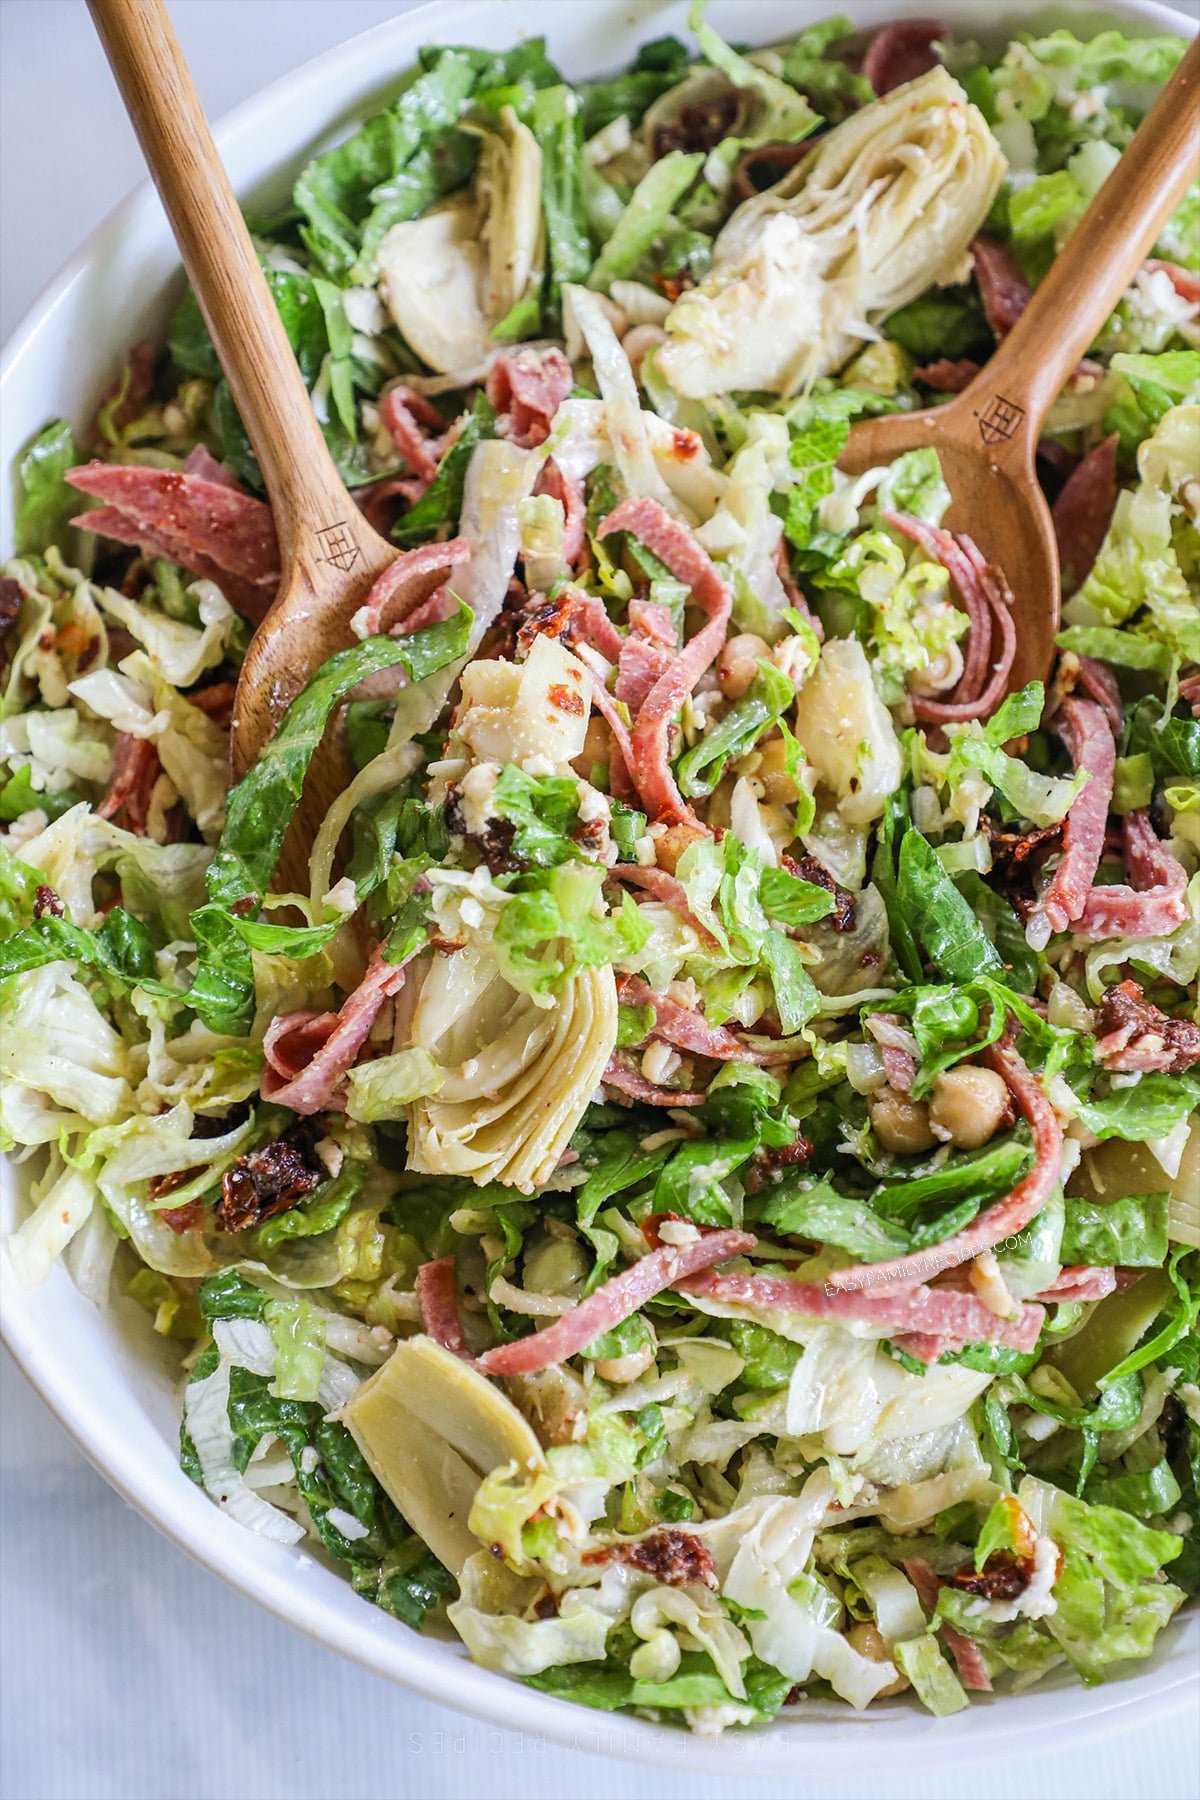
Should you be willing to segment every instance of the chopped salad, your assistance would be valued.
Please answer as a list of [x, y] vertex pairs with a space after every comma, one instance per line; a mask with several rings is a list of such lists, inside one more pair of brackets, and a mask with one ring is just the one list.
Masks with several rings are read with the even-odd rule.
[[[1022, 36], [993, 56], [924, 19], [863, 33], [836, 17], [765, 51], [731, 47], [695, 6], [691, 41], [651, 41], [612, 79], [569, 84], [534, 38], [509, 51], [427, 49], [386, 108], [302, 169], [288, 203], [250, 228], [329, 447], [359, 506], [399, 551], [354, 618], [354, 639], [307, 682], [260, 760], [230, 789], [227, 739], [239, 665], [280, 576], [275, 530], [252, 447], [191, 294], [160, 345], [137, 345], [85, 431], [52, 422], [22, 458], [17, 546], [0, 582], [8, 659], [0, 718], [0, 1137], [33, 1171], [33, 1206], [6, 1249], [29, 1285], [61, 1258], [97, 1302], [140, 1307], [181, 1353], [181, 1466], [232, 1518], [282, 1544], [305, 1544], [408, 1626], [450, 1624], [475, 1659], [549, 1694], [719, 1733], [832, 1694], [860, 1709], [902, 1695], [941, 1715], [1065, 1669], [1091, 1684], [1145, 1656], [1200, 1580], [1200, 239], [1197, 184], [1054, 406], [1038, 459], [1059, 535], [1066, 602], [1052, 679], [1008, 693], [1016, 642], [1005, 573], [943, 522], [950, 496], [932, 448], [850, 478], [836, 467], [853, 421], [959, 392], [1012, 325], [1185, 48], [1170, 36]], [[340, 739], [348, 776], [313, 843], [306, 890], [281, 891], [279, 853], [324, 731]]]

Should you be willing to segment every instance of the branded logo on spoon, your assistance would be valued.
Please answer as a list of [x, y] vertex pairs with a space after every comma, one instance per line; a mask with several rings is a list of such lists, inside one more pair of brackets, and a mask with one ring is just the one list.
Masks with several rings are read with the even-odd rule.
[[981, 412], [976, 412], [981, 437], [984, 443], [990, 445], [1010, 440], [1015, 433], [1025, 413], [1024, 407], [995, 393]]
[[344, 520], [317, 531], [317, 539], [321, 547], [320, 560], [329, 563], [343, 573], [348, 573], [359, 558], [360, 550], [347, 530]]

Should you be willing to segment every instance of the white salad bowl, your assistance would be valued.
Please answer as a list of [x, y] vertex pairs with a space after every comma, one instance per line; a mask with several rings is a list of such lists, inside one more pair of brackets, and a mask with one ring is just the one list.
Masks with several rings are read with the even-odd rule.
[[[934, 1719], [903, 1699], [855, 1715], [847, 1706], [813, 1705], [764, 1729], [707, 1740], [636, 1719], [589, 1712], [472, 1664], [461, 1645], [416, 1633], [356, 1596], [347, 1582], [307, 1554], [259, 1538], [224, 1516], [179, 1469], [177, 1371], [142, 1311], [125, 1299], [102, 1311], [81, 1293], [61, 1264], [34, 1292], [20, 1288], [7, 1256], [0, 1254], [0, 1298], [4, 1340], [42, 1397], [105, 1478], [151, 1522], [214, 1573], [317, 1641], [425, 1695], [511, 1729], [629, 1758], [698, 1771], [779, 1777], [893, 1769], [1053, 1747], [1134, 1721], [1145, 1726], [1194, 1705], [1200, 1654], [1200, 1618], [1194, 1611], [1162, 1632], [1153, 1658], [1091, 1691], [1061, 1674], [1022, 1696], [997, 1696], [948, 1719]], [[228, 117], [216, 135], [237, 192], [261, 205], [279, 198], [319, 140], [334, 138], [376, 108], [424, 44], [466, 43], [501, 48], [530, 33], [545, 33], [551, 54], [571, 79], [608, 73], [628, 61], [639, 42], [685, 29], [686, 0], [437, 0], [360, 36], [276, 83]], [[52, 282], [5, 350], [0, 381], [0, 554], [12, 544], [11, 469], [22, 446], [48, 419], [63, 416], [85, 424], [133, 341], [161, 335], [181, 284], [176, 248], [156, 196], [147, 182], [103, 223]], [[977, 0], [914, 1], [909, 12], [934, 12], [962, 33], [1000, 40], [1018, 29], [1069, 25], [1082, 36], [1116, 23], [1140, 31], [1195, 32], [1195, 24], [1176, 10], [1144, 0], [1119, 0], [1101, 11], [1076, 3], [1052, 9], [1021, 0], [984, 9]], [[711, 20], [726, 36], [742, 43], [778, 42], [835, 8], [834, 0], [714, 0]], [[10, 1233], [21, 1214], [23, 1170], [0, 1166], [0, 1232]], [[861, 26], [905, 16], [903, 0], [844, 0]]]

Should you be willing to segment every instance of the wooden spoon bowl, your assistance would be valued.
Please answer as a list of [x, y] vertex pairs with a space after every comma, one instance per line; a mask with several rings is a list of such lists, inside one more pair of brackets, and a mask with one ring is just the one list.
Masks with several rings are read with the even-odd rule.
[[1200, 168], [1195, 96], [1200, 88], [1200, 39], [1191, 46], [1016, 324], [967, 388], [946, 405], [859, 422], [853, 429], [838, 466], [854, 475], [920, 447], [936, 448], [953, 501], [945, 524], [973, 536], [987, 560], [1004, 572], [1012, 592], [1017, 649], [1008, 684], [1012, 689], [1049, 675], [1060, 614], [1061, 585], [1057, 543], [1051, 514], [1036, 477], [1034, 460], [1041, 431], [1054, 400], [1124, 292]]

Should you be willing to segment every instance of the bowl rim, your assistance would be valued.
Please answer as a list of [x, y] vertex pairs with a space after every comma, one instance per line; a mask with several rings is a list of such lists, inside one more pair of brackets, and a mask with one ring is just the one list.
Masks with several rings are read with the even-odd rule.
[[[158, 1478], [142, 1469], [134, 1452], [80, 1404], [67, 1370], [54, 1359], [4, 1252], [0, 1254], [0, 1341], [87, 1461], [143, 1518], [203, 1568], [314, 1642], [435, 1702], [510, 1731], [636, 1763], [719, 1774], [737, 1773], [760, 1779], [796, 1774], [797, 1732], [805, 1730], [805, 1767], [810, 1776], [833, 1775], [885, 1747], [890, 1764], [934, 1752], [943, 1767], [964, 1763], [984, 1749], [1027, 1755], [1064, 1744], [1064, 1732], [1095, 1739], [1123, 1729], [1133, 1706], [1142, 1725], [1178, 1718], [1200, 1684], [1188, 1646], [1200, 1647], [1200, 1616], [1178, 1622], [1183, 1634], [1166, 1667], [1142, 1667], [1101, 1690], [1075, 1683], [974, 1705], [954, 1720], [940, 1721], [906, 1710], [856, 1714], [844, 1707], [715, 1741], [620, 1714], [598, 1714], [573, 1702], [538, 1693], [513, 1678], [456, 1657], [453, 1696], [446, 1695], [446, 1662], [422, 1653], [427, 1640], [401, 1624], [378, 1641], [360, 1619], [307, 1588], [294, 1561], [269, 1562], [258, 1537], [226, 1518], [201, 1493], [182, 1490], [200, 1509], [168, 1503]], [[404, 67], [422, 41], [456, 42], [455, 21], [478, 19], [481, 0], [425, 0], [411, 10], [372, 26], [258, 88], [213, 124], [223, 158], [235, 157], [244, 139], [282, 101], [295, 111], [308, 90], [318, 103], [327, 77], [359, 72], [361, 89], [370, 86], [370, 48], [388, 49], [392, 69]], [[151, 217], [160, 204], [148, 176], [109, 211], [48, 281], [0, 350], [0, 394], [35, 348], [59, 305], [92, 264], [138, 220]], [[1133, 19], [1148, 29], [1195, 36], [1197, 22], [1161, 0], [1100, 0], [1097, 10]], [[15, 1164], [3, 1157], [0, 1172], [4, 1187], [16, 1182]], [[652, 11], [651, 0], [633, 0], [638, 10]], [[502, 0], [514, 14], [525, 0]], [[61, 1267], [50, 1278], [69, 1282]]]

